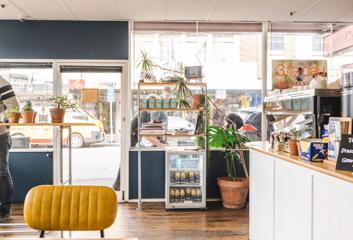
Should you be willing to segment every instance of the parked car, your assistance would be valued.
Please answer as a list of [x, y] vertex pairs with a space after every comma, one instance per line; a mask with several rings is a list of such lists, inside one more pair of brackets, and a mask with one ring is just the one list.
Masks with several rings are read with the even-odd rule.
[[179, 129], [184, 129], [188, 131], [192, 131], [195, 129], [195, 125], [192, 123], [180, 117], [176, 116], [168, 116], [168, 121], [167, 130], [169, 131], [173, 131]]
[[[257, 129], [255, 133], [251, 136], [251, 141], [260, 141], [261, 139], [262, 132], [261, 131], [261, 121], [262, 115], [261, 108], [259, 107], [252, 107], [248, 108], [241, 109], [236, 113], [241, 117], [242, 117], [244, 125], [245, 124], [250, 124]], [[272, 131], [273, 131], [273, 127], [272, 123], [269, 123], [268, 130], [267, 129], [267, 134], [269, 137]]]
[[[72, 147], [76, 148], [80, 148], [85, 145], [89, 145], [94, 143], [98, 143], [104, 141], [105, 136], [102, 122], [97, 119], [79, 107], [78, 109], [72, 110], [67, 110], [65, 117], [65, 122], [76, 122], [91, 123], [95, 125], [89, 126], [73, 126], [72, 129], [71, 141]], [[50, 126], [13, 126], [10, 130], [11, 136], [14, 138], [29, 138], [30, 145], [53, 145], [53, 128]], [[46, 111], [42, 109], [42, 111], [38, 111], [37, 122], [50, 122], [50, 114]], [[64, 143], [68, 143], [68, 131], [66, 128], [63, 133], [63, 139]]]

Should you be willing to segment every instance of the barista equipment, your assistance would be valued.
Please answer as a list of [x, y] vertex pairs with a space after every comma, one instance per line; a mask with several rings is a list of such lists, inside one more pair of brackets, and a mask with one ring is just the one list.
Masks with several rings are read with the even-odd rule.
[[353, 117], [353, 72], [346, 72], [348, 73], [344, 73], [343, 76], [341, 84], [342, 88], [342, 117]]

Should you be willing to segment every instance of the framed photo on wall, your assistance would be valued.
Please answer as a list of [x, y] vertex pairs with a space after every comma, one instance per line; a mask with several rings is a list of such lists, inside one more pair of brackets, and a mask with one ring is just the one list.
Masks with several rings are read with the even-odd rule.
[[324, 77], [327, 76], [327, 60], [272, 60], [272, 89], [279, 89], [281, 90], [291, 88], [299, 84], [302, 85], [309, 85], [314, 76], [319, 75], [319, 74]]

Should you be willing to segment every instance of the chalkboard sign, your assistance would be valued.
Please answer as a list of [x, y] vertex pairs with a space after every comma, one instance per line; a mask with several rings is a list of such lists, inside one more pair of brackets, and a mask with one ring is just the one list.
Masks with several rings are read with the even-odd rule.
[[343, 134], [341, 140], [338, 156], [336, 167], [336, 170], [344, 170], [353, 172], [353, 135]]

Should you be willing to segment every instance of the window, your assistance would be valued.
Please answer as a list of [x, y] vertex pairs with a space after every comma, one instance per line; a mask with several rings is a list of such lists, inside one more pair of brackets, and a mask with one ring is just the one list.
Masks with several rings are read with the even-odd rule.
[[[261, 119], [261, 107], [262, 103], [261, 90], [261, 74], [260, 70], [261, 48], [261, 33], [233, 32], [226, 33], [208, 32], [193, 33], [183, 32], [177, 33], [173, 32], [156, 32], [152, 34], [149, 32], [134, 32], [134, 62], [138, 62], [140, 50], [146, 51], [153, 60], [158, 64], [165, 67], [174, 69], [181, 64], [188, 66], [202, 65], [202, 69], [204, 76], [203, 81], [207, 82], [208, 93], [214, 103], [221, 111], [214, 107], [212, 111], [212, 120], [213, 124], [224, 125], [225, 116], [231, 113], [235, 113], [241, 117], [244, 123], [252, 123], [258, 130], [254, 139], [260, 140], [260, 126], [261, 120], [257, 122], [254, 119], [254, 115]], [[137, 84], [140, 74], [140, 70], [136, 65], [133, 69], [133, 117], [137, 112]], [[166, 72], [155, 68], [154, 73], [158, 80], [167, 76]], [[142, 94], [147, 95], [151, 93], [161, 95], [161, 90], [151, 90]]]
[[270, 50], [271, 51], [284, 51], [284, 37], [283, 35], [273, 34], [269, 40]]
[[[283, 60], [293, 61], [291, 67], [289, 63], [288, 75], [294, 76], [296, 73], [296, 66], [294, 66], [296, 61], [301, 61], [300, 65], [308, 61], [322, 61], [324, 62], [329, 59], [325, 57], [323, 51], [323, 40], [324, 36], [323, 31], [319, 28], [321, 26], [305, 24], [288, 24], [284, 26], [281, 26], [273, 22], [272, 27], [273, 32], [269, 32], [268, 37], [269, 46], [270, 46], [268, 53], [268, 89], [273, 89], [272, 79], [273, 81], [272, 68], [272, 61]], [[304, 67], [304, 74], [306, 78], [312, 78], [313, 72]], [[324, 66], [319, 71], [330, 73], [328, 62], [320, 65]], [[282, 51], [279, 51], [280, 47]], [[315, 65], [309, 64], [311, 66]]]
[[[41, 64], [31, 63], [0, 63], [0, 75], [6, 80], [10, 82], [19, 101], [22, 107], [26, 101], [31, 101], [33, 108], [37, 113], [36, 118], [36, 122], [50, 122], [48, 109], [47, 106], [51, 103], [48, 103], [48, 98], [53, 95], [53, 73], [51, 64], [45, 63]], [[41, 147], [39, 148], [47, 147], [52, 148], [52, 136], [53, 132], [51, 127], [43, 126], [21, 127], [13, 126], [15, 127], [11, 127], [10, 133], [13, 138], [13, 148], [19, 148], [26, 151], [30, 148]]]
[[312, 51], [321, 52], [323, 51], [323, 37], [319, 35], [314, 35], [312, 38]]

